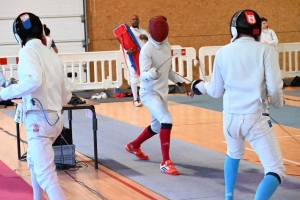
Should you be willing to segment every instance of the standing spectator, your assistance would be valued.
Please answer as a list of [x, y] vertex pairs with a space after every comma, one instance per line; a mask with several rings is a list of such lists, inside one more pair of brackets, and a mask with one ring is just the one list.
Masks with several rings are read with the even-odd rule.
[[[130, 81], [133, 98], [133, 102], [134, 106], [139, 107], [142, 105], [138, 96], [138, 91], [137, 86], [139, 82], [140, 84], [140, 78], [138, 74], [136, 74], [136, 73], [129, 58], [129, 56], [126, 56], [126, 61], [128, 65], [130, 77]], [[130, 28], [139, 44], [141, 48], [145, 45], [148, 40], [147, 34], [148, 35], [147, 31], [139, 27], [139, 23], [140, 21], [138, 16], [137, 15], [133, 15], [131, 19], [131, 26]], [[129, 55], [132, 55], [136, 53], [136, 51], [131, 49], [130, 49], [125, 52]]]
[[275, 49], [278, 43], [278, 39], [274, 31], [268, 27], [267, 20], [266, 18], [262, 17], [261, 20], [261, 26], [262, 30], [260, 38], [260, 41], [263, 42], [267, 43], [275, 47]]
[[24, 121], [28, 143], [27, 160], [30, 171], [33, 190], [35, 200], [41, 200], [43, 195], [43, 189], [51, 200], [65, 200], [66, 198], [57, 178], [56, 168], [54, 162], [54, 153], [52, 144], [61, 132], [63, 127], [64, 121], [63, 115], [61, 114], [62, 106], [66, 104], [71, 98], [71, 92], [67, 89], [62, 65], [59, 57], [49, 50], [42, 42], [44, 41], [43, 26], [38, 16], [31, 13], [21, 13], [15, 20], [13, 26], [14, 34], [21, 48], [19, 52], [18, 74], [19, 82], [1, 90], [0, 91], [0, 101], [5, 100], [22, 97], [23, 103]]
[[55, 43], [54, 41], [50, 36], [50, 30], [46, 25], [45, 23], [43, 26], [44, 27], [44, 31], [46, 36], [47, 41], [46, 44], [49, 49], [51, 49], [51, 46], [53, 50], [57, 53], [58, 53], [58, 48], [57, 48]]

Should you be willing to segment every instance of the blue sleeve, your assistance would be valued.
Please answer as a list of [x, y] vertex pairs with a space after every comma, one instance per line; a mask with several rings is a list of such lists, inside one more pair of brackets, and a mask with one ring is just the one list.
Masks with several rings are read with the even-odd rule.
[[51, 46], [52, 48], [56, 47], [54, 40], [52, 38], [52, 42]]

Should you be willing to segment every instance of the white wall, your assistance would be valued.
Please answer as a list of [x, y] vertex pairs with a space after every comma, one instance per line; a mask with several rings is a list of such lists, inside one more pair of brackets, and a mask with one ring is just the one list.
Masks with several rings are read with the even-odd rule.
[[81, 22], [81, 16], [84, 16], [83, 0], [13, 0], [1, 0], [0, 5], [0, 43], [0, 57], [10, 56], [14, 56], [18, 54], [19, 47], [13, 35], [12, 26], [15, 19], [18, 15], [24, 12], [30, 12], [35, 14], [40, 17], [42, 23], [47, 25], [51, 31], [50, 36], [53, 38], [60, 53], [80, 52], [84, 52], [86, 48], [82, 47], [82, 42], [85, 38], [84, 31], [84, 23]]

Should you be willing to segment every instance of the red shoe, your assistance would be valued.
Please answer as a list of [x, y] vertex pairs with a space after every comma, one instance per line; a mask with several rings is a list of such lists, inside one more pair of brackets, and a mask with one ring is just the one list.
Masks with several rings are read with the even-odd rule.
[[173, 164], [171, 160], [167, 160], [167, 162], [166, 160], [164, 164], [163, 161], [160, 165], [160, 169], [162, 173], [164, 173], [172, 175], [179, 175], [179, 173], [177, 169], [176, 169], [174, 164]]
[[147, 160], [149, 159], [147, 155], [142, 152], [140, 148], [137, 149], [133, 148], [131, 142], [129, 142], [125, 147], [126, 150], [130, 153], [132, 153], [136, 155], [136, 157], [142, 160]]

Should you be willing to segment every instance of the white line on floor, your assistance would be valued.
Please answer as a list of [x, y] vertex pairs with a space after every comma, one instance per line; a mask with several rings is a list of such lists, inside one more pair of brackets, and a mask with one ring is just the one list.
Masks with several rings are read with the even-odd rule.
[[296, 137], [300, 136], [300, 135], [294, 135], [290, 136], [281, 136], [276, 138], [282, 138], [293, 137], [291, 136]]
[[[300, 163], [286, 159], [283, 158], [284, 161], [289, 162], [295, 164], [300, 165]], [[246, 147], [246, 149], [254, 152], [254, 150]]]
[[[283, 158], [284, 161], [289, 162], [295, 164], [300, 165], [300, 163], [298, 162], [293, 161], [286, 159]], [[254, 150], [250, 148], [246, 148], [248, 147], [244, 148], [250, 151], [253, 151], [254, 153]], [[226, 143], [226, 141], [221, 141], [224, 143]]]

